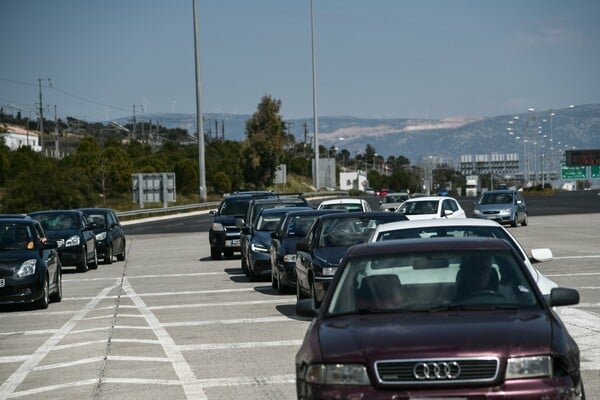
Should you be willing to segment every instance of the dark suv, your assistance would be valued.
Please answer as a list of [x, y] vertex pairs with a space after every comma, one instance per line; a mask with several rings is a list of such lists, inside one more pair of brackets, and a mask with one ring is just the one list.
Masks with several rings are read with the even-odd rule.
[[252, 199], [267, 198], [276, 198], [277, 196], [274, 192], [266, 191], [248, 191], [246, 192], [237, 192], [227, 196], [221, 202], [218, 209], [210, 212], [214, 217], [213, 223], [209, 229], [209, 240], [211, 251], [211, 258], [215, 260], [221, 258], [223, 254], [229, 257], [236, 252], [240, 252], [240, 229], [236, 224], [236, 220], [245, 216], [249, 204]]

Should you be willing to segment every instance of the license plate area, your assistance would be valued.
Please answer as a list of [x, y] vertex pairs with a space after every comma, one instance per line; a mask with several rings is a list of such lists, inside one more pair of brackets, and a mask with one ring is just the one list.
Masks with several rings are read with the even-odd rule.
[[240, 247], [240, 241], [239, 239], [235, 239], [233, 240], [227, 240], [226, 243], [226, 247]]

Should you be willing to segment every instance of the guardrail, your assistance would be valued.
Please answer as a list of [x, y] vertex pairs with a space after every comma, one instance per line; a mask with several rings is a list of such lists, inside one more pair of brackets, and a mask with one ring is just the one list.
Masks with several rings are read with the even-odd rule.
[[[215, 209], [220, 205], [220, 200], [215, 202], [199, 203], [167, 207], [148, 208], [116, 212], [117, 216], [121, 218], [138, 217], [147, 216], [151, 214], [164, 214], [174, 213], [197, 210]], [[313, 199], [321, 197], [341, 196], [348, 195], [348, 192], [331, 191], [326, 192], [321, 192], [307, 193], [302, 195], [307, 199], [311, 198]], [[280, 193], [280, 195], [285, 196], [285, 193]]]

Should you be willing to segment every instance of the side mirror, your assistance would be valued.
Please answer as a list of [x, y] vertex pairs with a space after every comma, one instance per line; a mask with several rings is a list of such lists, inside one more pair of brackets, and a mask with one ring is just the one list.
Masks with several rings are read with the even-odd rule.
[[235, 221], [235, 223], [238, 228], [242, 228], [245, 224], [245, 222], [244, 218], [236, 218]]
[[217, 210], [210, 210], [209, 213], [209, 215], [214, 216], [218, 215], [217, 214]]
[[55, 249], [59, 248], [59, 243], [56, 241], [47, 241], [42, 244], [43, 249]]
[[444, 210], [443, 212], [443, 216], [450, 216], [454, 214], [454, 211], [450, 210]]
[[574, 289], [557, 287], [551, 290], [550, 297], [550, 306], [565, 306], [578, 304], [580, 299], [578, 291]]

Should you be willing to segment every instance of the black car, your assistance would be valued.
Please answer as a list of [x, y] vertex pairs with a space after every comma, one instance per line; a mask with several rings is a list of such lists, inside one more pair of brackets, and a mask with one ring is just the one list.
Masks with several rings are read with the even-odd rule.
[[60, 302], [62, 298], [62, 282], [61, 265], [57, 250], [58, 246], [57, 242], [48, 240], [40, 223], [34, 219], [24, 218], [0, 218], [0, 304], [33, 304], [35, 308], [46, 309], [50, 301]]
[[369, 237], [370, 233], [380, 224], [397, 221], [406, 221], [407, 217], [402, 214], [381, 211], [363, 213], [355, 212], [346, 212], [338, 214], [329, 214], [318, 217], [307, 234], [304, 240], [297, 242], [296, 275], [296, 295], [298, 300], [308, 297], [312, 298], [315, 308], [319, 307], [324, 298], [330, 283], [338, 267], [348, 248], [354, 245], [365, 242]]
[[311, 226], [318, 216], [328, 214], [345, 212], [342, 210], [320, 210], [313, 209], [309, 210], [297, 210], [286, 213], [278, 229], [271, 234], [272, 238], [270, 253], [272, 284], [272, 288], [277, 289], [280, 294], [288, 291], [295, 290], [296, 286], [296, 275], [295, 271], [296, 259], [296, 245], [299, 240], [303, 240]]
[[124, 261], [126, 257], [126, 237], [115, 211], [109, 208], [84, 208], [79, 210], [84, 212], [88, 218], [88, 222], [92, 224], [96, 239], [96, 247], [98, 257], [103, 259], [104, 264], [111, 264], [115, 255], [118, 261]]
[[242, 232], [247, 238], [249, 246], [246, 255], [247, 275], [251, 281], [256, 281], [259, 277], [271, 274], [270, 248], [272, 239], [271, 234], [276, 231], [282, 220], [287, 213], [293, 210], [313, 210], [309, 207], [274, 207], [272, 208], [265, 208], [261, 210], [257, 216], [257, 222], [250, 228], [243, 228]]
[[278, 207], [310, 207], [308, 201], [300, 194], [285, 194], [275, 198], [263, 199], [254, 199], [250, 201], [245, 216], [236, 220], [236, 223], [240, 230], [241, 269], [248, 277], [249, 275], [247, 262], [249, 247], [250, 249], [249, 235], [257, 220], [259, 214], [262, 209]]
[[227, 196], [221, 202], [218, 209], [209, 212], [214, 218], [209, 231], [209, 240], [211, 252], [211, 257], [213, 260], [220, 259], [224, 253], [229, 258], [236, 252], [240, 252], [240, 229], [236, 224], [236, 220], [245, 216], [249, 204], [252, 199], [259, 198], [276, 198], [277, 196], [274, 192], [266, 191], [248, 191], [244, 192], [237, 192]]
[[96, 269], [98, 265], [95, 234], [92, 226], [83, 212], [78, 210], [47, 210], [30, 213], [31, 218], [38, 220], [41, 224], [49, 240], [63, 241], [63, 245], [59, 247], [59, 255], [62, 266], [75, 266], [79, 272], [85, 272], [89, 268]]
[[585, 399], [584, 384], [580, 370], [580, 350], [553, 307], [572, 305], [579, 303], [579, 292], [568, 288], [553, 288], [546, 302], [521, 257], [508, 242], [498, 238], [440, 237], [425, 239], [404, 239], [356, 245], [349, 249], [319, 310], [315, 311], [309, 300], [300, 301], [296, 310], [300, 316], [314, 316], [295, 359], [297, 399], [504, 399], [519, 400], [542, 399]]

